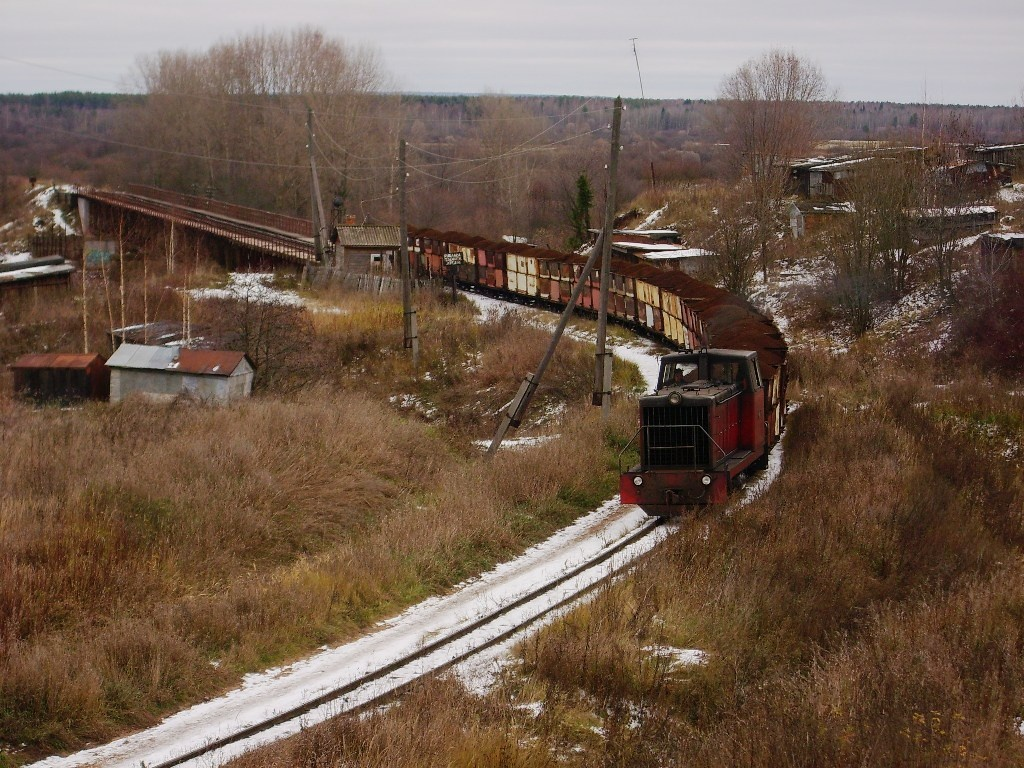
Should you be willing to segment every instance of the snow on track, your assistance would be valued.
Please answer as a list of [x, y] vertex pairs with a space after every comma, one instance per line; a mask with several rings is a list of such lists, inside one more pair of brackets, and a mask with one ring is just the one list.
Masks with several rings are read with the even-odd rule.
[[[647, 522], [647, 516], [634, 506], [621, 506], [615, 498], [512, 561], [460, 586], [450, 595], [428, 599], [383, 624], [377, 630], [349, 644], [320, 652], [305, 660], [247, 677], [241, 688], [171, 716], [158, 725], [107, 744], [64, 757], [50, 757], [33, 765], [59, 767], [98, 765], [121, 768], [159, 764], [293, 708], [411, 653], [430, 641], [453, 631], [533, 590], [539, 584], [567, 572]], [[326, 705], [218, 753], [217, 760], [288, 735], [340, 712], [338, 703]], [[472, 638], [438, 651], [448, 657], [433, 660], [437, 665], [458, 658]], [[649, 548], [664, 537], [664, 533], [645, 538], [641, 546]], [[212, 765], [211, 756], [203, 756], [184, 765]], [[616, 559], [620, 566], [641, 553], [634, 551]], [[350, 701], [345, 706], [356, 706], [360, 701]]]

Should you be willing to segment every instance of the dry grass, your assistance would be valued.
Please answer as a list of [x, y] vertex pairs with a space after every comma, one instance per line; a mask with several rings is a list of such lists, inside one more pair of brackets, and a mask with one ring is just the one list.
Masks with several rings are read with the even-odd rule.
[[[316, 365], [321, 383], [284, 398], [267, 395], [223, 409], [129, 401], [118, 405], [92, 404], [76, 410], [38, 409], [0, 399], [0, 549], [0, 727], [6, 741], [30, 744], [28, 755], [80, 744], [154, 721], [160, 714], [233, 685], [241, 674], [357, 633], [367, 623], [452, 584], [520, 550], [614, 492], [611, 445], [631, 430], [632, 408], [617, 407], [613, 426], [604, 428], [591, 407], [568, 405], [557, 427], [562, 437], [525, 452], [502, 452], [489, 461], [469, 447], [467, 436], [493, 429], [493, 420], [471, 414], [463, 400], [500, 404], [516, 386], [543, 334], [514, 318], [479, 327], [466, 310], [424, 300], [421, 308], [422, 366], [415, 379], [395, 328], [401, 311], [394, 301], [347, 296], [348, 314], [311, 316], [321, 349]], [[551, 370], [547, 401], [576, 400], [588, 384], [592, 353], [568, 346]], [[412, 393], [439, 410], [433, 421], [405, 418], [387, 399], [395, 391]], [[491, 344], [508, 351], [508, 358], [487, 356]], [[438, 430], [438, 422], [463, 428]]]
[[526, 738], [522, 724], [523, 716], [496, 703], [489, 705], [466, 693], [458, 685], [443, 681], [429, 681], [416, 687], [403, 704], [371, 719], [343, 716], [305, 731], [298, 737], [234, 761], [232, 765], [242, 768], [256, 767], [323, 768], [343, 766], [354, 768], [390, 768], [395, 765], [413, 768], [475, 768], [479, 766], [507, 766], [511, 768], [551, 768], [559, 764], [544, 744]]
[[[689, 522], [625, 584], [541, 634], [522, 649], [528, 683], [514, 683], [542, 693], [547, 708], [570, 698], [605, 726], [599, 757], [590, 749], [572, 764], [604, 765], [608, 754], [629, 755], [628, 764], [733, 765], [1018, 765], [1024, 756], [1018, 728], [1022, 714], [1024, 573], [1018, 561], [1024, 534], [1024, 483], [1019, 465], [992, 451], [987, 431], [949, 427], [951, 423], [993, 423], [1020, 430], [1021, 400], [968, 373], [958, 385], [934, 389], [928, 363], [886, 365], [869, 351], [837, 360], [814, 356], [799, 360], [806, 404], [792, 417], [786, 443], [787, 470], [763, 499], [728, 516], [710, 516]], [[644, 649], [659, 644], [702, 649], [709, 653], [707, 664], [669, 672]], [[622, 709], [632, 712], [633, 726], [624, 731], [613, 726]], [[560, 738], [538, 723], [553, 749]], [[563, 707], [562, 718], [579, 717]]]

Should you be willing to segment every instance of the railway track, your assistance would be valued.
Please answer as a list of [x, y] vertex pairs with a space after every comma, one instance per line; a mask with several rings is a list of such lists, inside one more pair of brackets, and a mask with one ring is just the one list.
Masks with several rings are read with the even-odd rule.
[[366, 710], [395, 697], [417, 679], [449, 668], [514, 637], [571, 605], [627, 568], [664, 537], [666, 528], [633, 508], [609, 504], [560, 534], [572, 543], [553, 559], [540, 544], [534, 557], [527, 556], [494, 570], [496, 584], [488, 584], [488, 575], [445, 598], [429, 600], [390, 622], [389, 626], [359, 640], [279, 671], [277, 675], [170, 717], [158, 726], [105, 745], [62, 758], [49, 758], [34, 765], [66, 768], [89, 765], [158, 768], [219, 765], [238, 755], [290, 735], [335, 715]]

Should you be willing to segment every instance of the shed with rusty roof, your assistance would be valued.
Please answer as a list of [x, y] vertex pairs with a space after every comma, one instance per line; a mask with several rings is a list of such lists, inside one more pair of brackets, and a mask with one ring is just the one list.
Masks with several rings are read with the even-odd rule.
[[60, 402], [70, 402], [88, 399], [106, 400], [109, 392], [110, 376], [103, 357], [99, 354], [55, 353], [35, 353], [23, 355], [10, 366], [14, 377], [14, 391], [17, 396], [39, 402], [55, 401]]
[[185, 396], [212, 403], [226, 403], [250, 395], [255, 369], [244, 353], [231, 351], [197, 350], [187, 348], [122, 344], [106, 362], [110, 372], [110, 402], [117, 402], [133, 394], [161, 400]]

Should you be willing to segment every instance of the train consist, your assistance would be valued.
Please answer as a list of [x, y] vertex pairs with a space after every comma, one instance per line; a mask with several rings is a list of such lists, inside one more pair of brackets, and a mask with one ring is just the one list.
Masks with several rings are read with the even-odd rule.
[[[639, 463], [621, 474], [621, 501], [636, 504], [653, 516], [671, 516], [723, 501], [751, 470], [766, 466], [769, 451], [779, 441], [785, 415], [787, 346], [775, 323], [739, 297], [677, 271], [612, 260], [608, 316], [658, 338], [681, 351], [663, 357], [657, 389], [640, 400], [640, 425], [630, 445], [639, 452]], [[578, 281], [586, 260], [580, 256], [528, 245], [492, 241], [462, 233], [410, 228], [410, 251], [420, 275], [447, 278], [453, 268], [459, 283], [524, 300], [564, 307]], [[600, 298], [600, 273], [593, 269], [579, 298], [583, 310], [597, 310]]]

